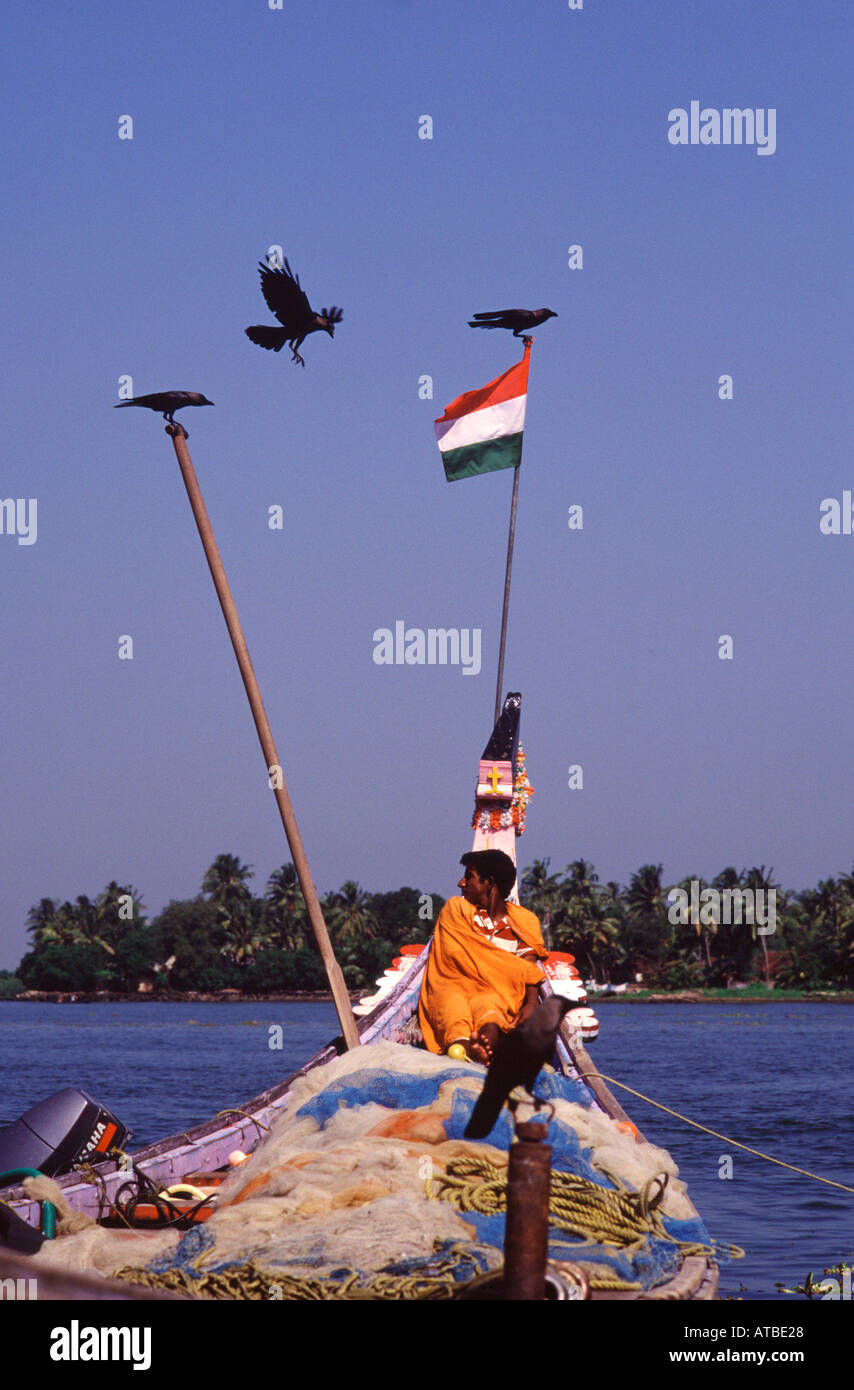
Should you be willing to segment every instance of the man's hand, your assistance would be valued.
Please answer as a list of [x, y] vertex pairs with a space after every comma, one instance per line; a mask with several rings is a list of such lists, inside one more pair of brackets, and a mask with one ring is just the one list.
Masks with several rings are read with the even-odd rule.
[[533, 1012], [538, 1004], [538, 987], [535, 983], [526, 985], [524, 1002], [518, 1015], [514, 1026], [517, 1026], [525, 1021]]

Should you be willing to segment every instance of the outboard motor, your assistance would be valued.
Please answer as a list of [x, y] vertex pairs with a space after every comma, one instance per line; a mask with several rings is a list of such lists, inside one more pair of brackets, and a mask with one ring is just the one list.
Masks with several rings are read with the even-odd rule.
[[80, 1162], [97, 1162], [106, 1157], [113, 1147], [124, 1148], [132, 1133], [107, 1109], [84, 1092], [75, 1088], [66, 1088], [32, 1107], [17, 1120], [0, 1130], [0, 1174], [23, 1168], [36, 1169], [50, 1177], [59, 1176]]

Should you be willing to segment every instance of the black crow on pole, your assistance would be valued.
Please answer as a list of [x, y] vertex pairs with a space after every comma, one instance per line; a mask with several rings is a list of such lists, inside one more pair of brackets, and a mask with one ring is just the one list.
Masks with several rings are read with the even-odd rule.
[[515, 1087], [522, 1086], [531, 1094], [540, 1069], [554, 1054], [557, 1033], [564, 1015], [572, 1005], [569, 1000], [556, 995], [548, 998], [524, 1022], [503, 1035], [496, 1045], [483, 1088], [464, 1133], [464, 1137], [478, 1139], [485, 1137], [492, 1129], [506, 1100]]
[[262, 293], [269, 308], [283, 327], [256, 325], [244, 329], [252, 342], [266, 349], [278, 352], [286, 343], [292, 348], [292, 361], [306, 365], [298, 350], [307, 335], [322, 330], [334, 338], [334, 326], [342, 321], [343, 311], [334, 306], [330, 309], [323, 308], [319, 314], [312, 309], [298, 279], [285, 258], [284, 267], [272, 268], [263, 262], [259, 263]]
[[[215, 405], [201, 393], [188, 391], [166, 391], [133, 398], [120, 402], [115, 408], [134, 406], [146, 407], [159, 412], [168, 423], [178, 429], [183, 429], [182, 425], [174, 421], [174, 412], [189, 406], [204, 406]], [[183, 434], [188, 437], [186, 429]]]
[[501, 328], [512, 330], [514, 336], [520, 337], [551, 317], [557, 317], [556, 312], [546, 308], [541, 308], [536, 310], [513, 309], [475, 314], [473, 320], [469, 321], [469, 326], [479, 328], [490, 329]]

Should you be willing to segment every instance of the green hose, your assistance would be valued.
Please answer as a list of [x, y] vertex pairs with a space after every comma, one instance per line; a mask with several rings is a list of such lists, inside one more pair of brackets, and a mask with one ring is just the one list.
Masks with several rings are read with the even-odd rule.
[[[52, 1239], [56, 1237], [56, 1208], [51, 1202], [44, 1200], [41, 1203], [41, 1216], [40, 1231], [45, 1238]], [[39, 1177], [43, 1175], [38, 1169], [23, 1167], [0, 1173], [0, 1188], [18, 1183], [27, 1177]]]

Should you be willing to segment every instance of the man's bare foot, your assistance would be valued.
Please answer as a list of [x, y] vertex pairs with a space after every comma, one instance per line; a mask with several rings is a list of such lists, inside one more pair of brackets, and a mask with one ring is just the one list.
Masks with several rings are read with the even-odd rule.
[[472, 1032], [468, 1045], [469, 1056], [487, 1067], [490, 1063], [497, 1043], [501, 1035], [501, 1029], [494, 1023], [483, 1024], [480, 1030]]

